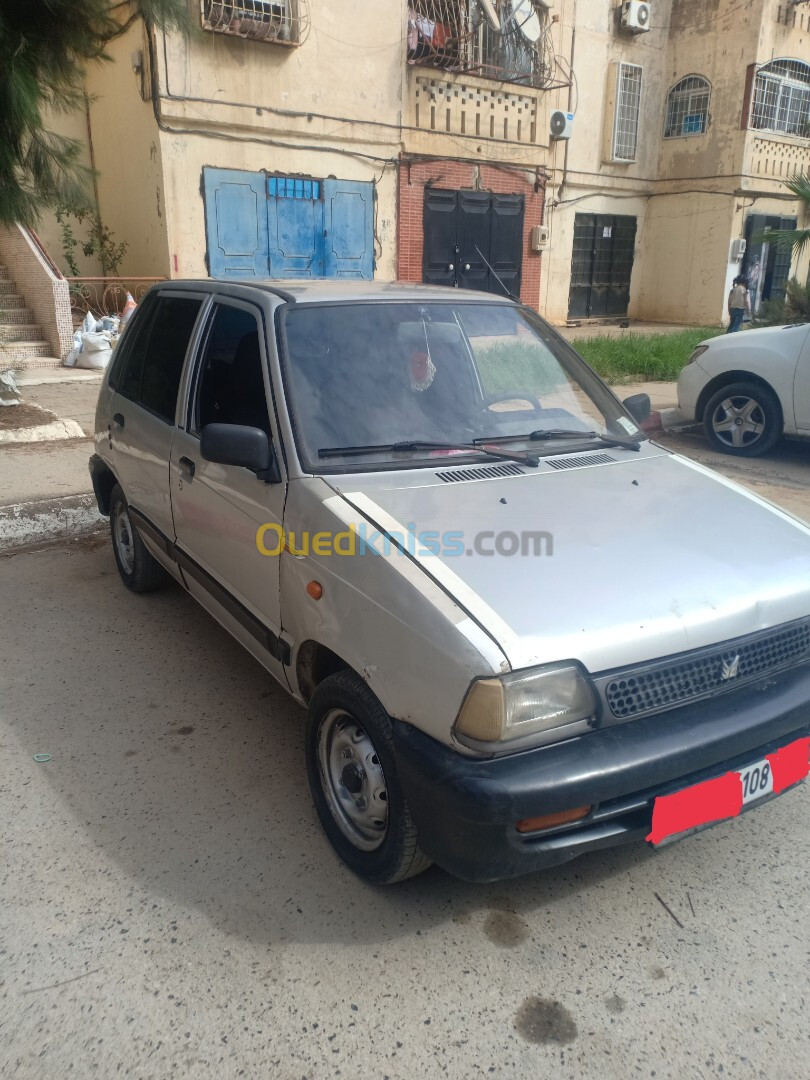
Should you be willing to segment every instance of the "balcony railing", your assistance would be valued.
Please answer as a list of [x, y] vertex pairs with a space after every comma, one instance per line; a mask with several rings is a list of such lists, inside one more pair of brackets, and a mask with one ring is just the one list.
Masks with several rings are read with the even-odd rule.
[[154, 283], [167, 279], [162, 277], [67, 277], [67, 281], [70, 289], [71, 305], [74, 321], [81, 321], [88, 312], [98, 316], [121, 314], [123, 310], [128, 293], [138, 302]]
[[409, 63], [434, 67], [453, 72], [471, 74], [530, 87], [545, 88], [568, 84], [557, 77], [547, 9], [537, 0], [409, 0], [407, 56]]

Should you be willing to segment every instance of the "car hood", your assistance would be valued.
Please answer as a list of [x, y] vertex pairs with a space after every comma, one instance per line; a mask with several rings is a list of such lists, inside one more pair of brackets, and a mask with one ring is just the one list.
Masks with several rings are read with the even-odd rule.
[[[514, 669], [567, 659], [578, 659], [593, 673], [707, 646], [810, 615], [810, 527], [697, 464], [646, 445], [640, 455], [622, 456], [611, 464], [554, 471], [545, 459], [539, 470], [501, 478], [448, 483], [425, 473], [356, 475], [340, 485], [342, 496], [377, 529], [400, 534], [414, 559], [496, 640]], [[504, 552], [515, 545], [505, 534], [548, 533], [539, 554], [531, 553], [535, 542], [527, 540], [527, 554], [495, 554], [496, 535]], [[444, 539], [444, 551], [433, 555], [418, 540], [436, 549], [437, 541], [426, 532]], [[487, 552], [476, 551], [476, 536]]]

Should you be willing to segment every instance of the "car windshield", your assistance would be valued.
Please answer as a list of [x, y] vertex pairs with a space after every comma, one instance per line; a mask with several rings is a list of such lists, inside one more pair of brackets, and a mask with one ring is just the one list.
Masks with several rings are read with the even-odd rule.
[[[514, 304], [462, 302], [422, 303], [411, 301], [289, 306], [283, 311], [283, 359], [285, 380], [299, 452], [305, 469], [323, 472], [435, 463], [435, 457], [466, 452], [453, 449], [479, 440], [496, 447], [499, 439], [509, 440], [510, 451], [525, 444], [534, 454], [559, 453], [569, 437], [573, 446], [597, 435], [639, 438], [638, 428], [587, 365], [533, 313]], [[398, 444], [441, 444], [406, 448]], [[541, 434], [546, 431], [556, 433], [545, 442]]]

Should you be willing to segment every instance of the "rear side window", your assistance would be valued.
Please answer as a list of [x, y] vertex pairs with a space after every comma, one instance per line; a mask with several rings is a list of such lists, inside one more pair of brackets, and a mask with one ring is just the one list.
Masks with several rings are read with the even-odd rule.
[[186, 354], [193, 329], [203, 300], [181, 297], [159, 296], [152, 318], [147, 317], [134, 339], [124, 359], [124, 368], [119, 378], [119, 393], [146, 408], [168, 422], [174, 422], [179, 386]]
[[149, 293], [139, 304], [122, 333], [120, 341], [115, 350], [111, 363], [108, 384], [113, 389], [118, 389], [122, 382], [122, 378], [127, 365], [130, 354], [138, 348], [138, 339], [142, 348], [147, 339], [158, 300], [156, 293]]

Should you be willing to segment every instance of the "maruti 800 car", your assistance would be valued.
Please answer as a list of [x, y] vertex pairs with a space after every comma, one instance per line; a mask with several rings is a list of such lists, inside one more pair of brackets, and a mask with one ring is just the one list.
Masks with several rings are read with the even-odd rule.
[[534, 312], [506, 298], [460, 290], [361, 282], [188, 281], [163, 282], [147, 293], [122, 338], [100, 389], [91, 472], [100, 510], [110, 517], [114, 555], [125, 586], [143, 593], [174, 577], [306, 708], [306, 768], [317, 813], [336, 852], [353, 871], [371, 882], [394, 883], [436, 863], [464, 879], [486, 881], [553, 866], [594, 850], [634, 841], [658, 846], [771, 799], [806, 776], [810, 741], [810, 531], [805, 524], [644, 436], [649, 398], [620, 402], [568, 344]]

